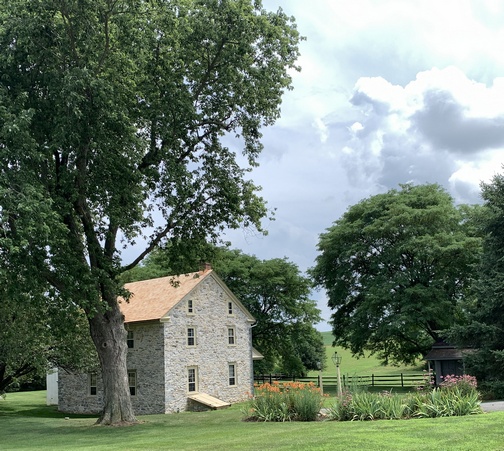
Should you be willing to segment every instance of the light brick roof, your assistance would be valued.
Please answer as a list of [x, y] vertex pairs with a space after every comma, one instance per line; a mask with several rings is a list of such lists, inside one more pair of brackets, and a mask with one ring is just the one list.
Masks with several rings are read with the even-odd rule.
[[212, 269], [178, 276], [170, 276], [125, 284], [126, 289], [132, 293], [128, 302], [121, 298], [119, 300], [121, 311], [125, 317], [125, 323], [132, 322], [154, 320], [158, 320], [163, 317], [181, 300], [187, 295], [205, 278], [212, 273]]

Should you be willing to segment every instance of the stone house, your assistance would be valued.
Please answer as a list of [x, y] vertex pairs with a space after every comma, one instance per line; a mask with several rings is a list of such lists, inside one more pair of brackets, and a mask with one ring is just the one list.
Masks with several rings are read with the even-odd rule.
[[[137, 414], [155, 414], [223, 407], [245, 399], [253, 389], [253, 358], [263, 357], [252, 348], [251, 328], [256, 321], [213, 270], [208, 268], [203, 271], [175, 277], [165, 277], [126, 284], [126, 288], [132, 293], [129, 302], [120, 299], [120, 306], [125, 318], [127, 332], [128, 354], [127, 361], [132, 403]], [[58, 376], [58, 407], [60, 411], [76, 413], [98, 413], [102, 407], [102, 387], [100, 373], [73, 374], [60, 370]]]

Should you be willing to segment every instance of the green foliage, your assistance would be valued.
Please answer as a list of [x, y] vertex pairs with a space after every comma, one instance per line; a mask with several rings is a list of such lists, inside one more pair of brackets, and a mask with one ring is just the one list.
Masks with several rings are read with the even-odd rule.
[[[264, 201], [258, 194], [259, 189], [247, 176], [262, 149], [261, 129], [279, 118], [281, 95], [291, 87], [291, 70], [297, 70], [299, 36], [293, 20], [280, 10], [275, 13], [265, 11], [258, 0], [175, 0], [169, 1], [91, 0], [3, 0], [0, 9], [0, 267], [22, 277], [27, 284], [10, 283], [9, 290], [25, 293], [36, 291], [85, 311], [102, 365], [110, 365], [103, 374], [114, 374], [114, 384], [106, 384], [105, 395], [108, 412], [130, 411], [120, 420], [132, 421], [131, 405], [125, 397], [127, 393], [125, 364], [118, 366], [127, 351], [121, 338], [125, 333], [116, 297], [123, 294], [120, 273], [135, 267], [157, 246], [183, 238], [216, 240], [224, 228], [250, 227], [262, 231], [261, 219], [269, 214]], [[241, 146], [246, 163], [241, 165], [235, 151], [221, 144], [223, 135], [237, 136], [236, 146]], [[124, 267], [121, 252], [139, 242], [145, 243]]]
[[[43, 294], [34, 292], [16, 294], [3, 289], [0, 304], [0, 393], [10, 390], [37, 377], [44, 377], [50, 366], [57, 366], [63, 369], [80, 369], [97, 366], [96, 353], [90, 339], [87, 322], [82, 312], [74, 306], [65, 304], [58, 296], [50, 299]], [[11, 275], [20, 281], [19, 275]], [[2, 287], [8, 286], [7, 282]]]
[[476, 377], [467, 374], [459, 376], [451, 375], [442, 376], [443, 381], [440, 386], [446, 391], [455, 390], [463, 394], [470, 394], [474, 393], [477, 389], [477, 381]]
[[466, 378], [452, 378], [444, 385], [438, 388], [417, 391], [413, 393], [401, 394], [394, 394], [390, 392], [373, 393], [360, 390], [355, 392], [348, 391], [341, 397], [336, 398], [334, 403], [329, 410], [328, 417], [333, 420], [342, 421], [392, 419], [429, 418], [471, 415], [481, 413], [480, 396], [474, 384], [474, 379]]
[[384, 361], [410, 364], [427, 352], [440, 333], [460, 320], [463, 313], [461, 301], [468, 292], [472, 279], [472, 270], [479, 257], [481, 241], [475, 234], [471, 214], [473, 210], [467, 206], [460, 209], [454, 207], [451, 197], [437, 185], [405, 186], [400, 189], [370, 197], [353, 206], [320, 237], [318, 248], [320, 253], [311, 272], [316, 284], [327, 291], [329, 306], [333, 309], [332, 322], [336, 345], [348, 348], [356, 355], [363, 355], [364, 351], [375, 353]]
[[254, 395], [248, 403], [244, 411], [247, 420], [260, 421], [282, 422], [287, 421], [314, 421], [318, 418], [323, 402], [323, 397], [319, 389], [311, 383], [307, 384], [292, 382], [288, 382], [281, 384], [276, 382], [272, 384], [263, 384], [255, 388]]
[[458, 387], [453, 387], [449, 389], [437, 388], [429, 392], [417, 393], [414, 398], [414, 407], [413, 416], [421, 418], [433, 418], [440, 417], [469, 415], [482, 413], [480, 405], [480, 398], [479, 393], [475, 390], [467, 391]]
[[310, 299], [311, 281], [301, 274], [298, 267], [286, 259], [261, 260], [254, 256], [249, 256], [237, 250], [220, 249], [221, 254], [217, 256], [213, 266], [217, 273], [257, 320], [257, 325], [252, 329], [254, 345], [266, 358], [255, 366], [255, 371], [260, 372], [278, 371], [298, 375], [304, 374], [311, 369], [318, 369], [319, 362], [325, 363], [325, 351], [321, 334], [312, 325], [320, 321], [320, 313], [315, 301]]
[[482, 195], [484, 202], [483, 210], [479, 216], [478, 224], [484, 236], [483, 254], [477, 274], [479, 280], [475, 286], [476, 299], [465, 307], [470, 317], [466, 323], [452, 328], [450, 338], [462, 348], [471, 348], [465, 355], [465, 364], [468, 371], [476, 376], [479, 382], [479, 386], [486, 398], [504, 398], [504, 262], [502, 258], [504, 251], [504, 175], [500, 174], [493, 177], [492, 181], [487, 184], [482, 184]]

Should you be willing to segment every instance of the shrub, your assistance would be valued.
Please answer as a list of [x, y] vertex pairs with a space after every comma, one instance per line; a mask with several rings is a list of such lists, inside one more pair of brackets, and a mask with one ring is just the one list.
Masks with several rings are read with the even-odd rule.
[[377, 393], [372, 393], [361, 391], [354, 393], [347, 392], [340, 398], [336, 398], [335, 402], [328, 412], [329, 419], [341, 421], [389, 419], [394, 419], [409, 418], [411, 410], [410, 404], [412, 404], [407, 396], [387, 392]]
[[352, 401], [352, 393], [349, 391], [344, 391], [341, 397], [337, 397], [334, 402], [332, 406], [328, 410], [328, 418], [332, 420], [343, 421], [353, 420]]
[[433, 390], [429, 393], [418, 393], [415, 395], [414, 416], [423, 418], [428, 417], [432, 418], [436, 417], [459, 416], [481, 413], [479, 394], [475, 389], [468, 391], [463, 388], [453, 386], [448, 388], [439, 387]]
[[479, 389], [481, 390], [483, 399], [487, 400], [504, 399], [504, 381], [498, 380], [487, 380], [479, 384]]
[[266, 383], [255, 387], [255, 394], [250, 400], [247, 406], [246, 419], [250, 420], [265, 421], [313, 421], [317, 419], [323, 402], [323, 397], [319, 389], [312, 383], [305, 384], [303, 383], [289, 382], [282, 384], [273, 381], [273, 384]]
[[465, 394], [471, 394], [477, 390], [477, 381], [474, 376], [466, 375], [458, 376], [452, 375], [440, 376], [444, 380], [441, 384], [441, 388], [448, 390], [456, 389]]
[[328, 413], [329, 419], [341, 421], [352, 420], [401, 419], [416, 417], [422, 418], [427, 417], [435, 417], [458, 416], [481, 413], [480, 400], [475, 377], [469, 376], [446, 376], [440, 388], [430, 389], [430, 384], [415, 392], [404, 395], [393, 394], [389, 392], [375, 393], [358, 392], [354, 393], [347, 392], [342, 398], [337, 398]]

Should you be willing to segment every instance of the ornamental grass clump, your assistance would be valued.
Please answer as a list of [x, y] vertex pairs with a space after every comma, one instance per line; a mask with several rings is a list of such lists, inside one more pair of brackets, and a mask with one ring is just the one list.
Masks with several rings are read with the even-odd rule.
[[373, 393], [360, 390], [354, 393], [349, 392], [345, 392], [342, 397], [337, 397], [331, 408], [329, 407], [328, 418], [332, 420], [343, 421], [390, 419], [399, 419], [410, 418], [411, 414], [411, 403], [407, 396], [396, 394], [389, 392]]
[[333, 406], [329, 409], [328, 418], [332, 420], [343, 421], [389, 419], [425, 418], [471, 415], [481, 413], [480, 396], [477, 387], [476, 378], [467, 376], [445, 376], [441, 387], [431, 388], [425, 385], [414, 393], [410, 393], [402, 395], [388, 392], [372, 393], [359, 391], [354, 393], [346, 392], [343, 396], [336, 398]]
[[460, 376], [448, 375], [443, 377], [443, 381], [439, 387], [435, 388], [429, 392], [420, 392], [415, 395], [415, 411], [414, 415], [418, 417], [436, 417], [461, 416], [481, 413], [480, 400], [480, 395], [477, 389], [477, 382], [475, 376], [466, 375]]
[[249, 401], [246, 412], [246, 420], [281, 422], [288, 421], [314, 421], [318, 418], [323, 401], [323, 396], [320, 390], [312, 383], [287, 382], [282, 384], [274, 382], [271, 384], [267, 383], [256, 386], [254, 395]]

